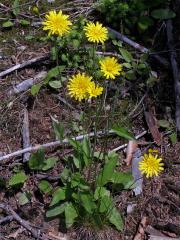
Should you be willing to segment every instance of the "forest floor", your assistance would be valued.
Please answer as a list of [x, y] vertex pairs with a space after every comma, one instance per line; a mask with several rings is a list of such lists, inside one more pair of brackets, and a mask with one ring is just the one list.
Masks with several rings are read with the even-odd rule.
[[[143, 179], [143, 189], [141, 195], [135, 196], [132, 190], [120, 192], [116, 197], [116, 201], [118, 208], [121, 212], [124, 220], [124, 230], [120, 233], [110, 228], [102, 239], [114, 240], [133, 239], [137, 232], [140, 225], [141, 221], [145, 222], [140, 231], [142, 231], [142, 237], [136, 239], [149, 239], [148, 235], [152, 236], [155, 235], [157, 239], [179, 239], [180, 235], [180, 206], [179, 202], [180, 196], [180, 142], [171, 143], [168, 128], [159, 127], [158, 130], [162, 137], [161, 145], [157, 145], [155, 140], [152, 135], [152, 131], [147, 124], [144, 114], [144, 104], [139, 103], [144, 95], [132, 88], [137, 84], [133, 83], [130, 90], [125, 88], [125, 93], [119, 98], [119, 116], [121, 122], [125, 123], [126, 127], [131, 126], [135, 137], [144, 131], [148, 131], [140, 140], [140, 146], [142, 153], [146, 152], [148, 148], [153, 148], [158, 149], [163, 159], [165, 165], [165, 169], [159, 177], [150, 179]], [[22, 93], [11, 95], [8, 94], [9, 90], [24, 80], [32, 78], [42, 71], [47, 71], [52, 62], [48, 58], [44, 61], [41, 61], [24, 68], [12, 72], [12, 73], [0, 78], [0, 156], [17, 151], [22, 148], [22, 130], [24, 109], [27, 108], [29, 117], [30, 140], [31, 146], [36, 146], [56, 140], [52, 128], [52, 117], [65, 121], [68, 125], [71, 120], [66, 104], [57, 97], [61, 95], [61, 91], [57, 92], [49, 88], [43, 87], [35, 98], [30, 92], [29, 89]], [[30, 173], [28, 180], [20, 191], [28, 191], [33, 193], [31, 201], [24, 205], [20, 206], [17, 200], [19, 192], [6, 189], [1, 182], [11, 177], [16, 168], [23, 165], [21, 154], [20, 156], [0, 161], [0, 204], [8, 204], [20, 217], [28, 222], [32, 228], [39, 229], [43, 232], [49, 235], [49, 239], [78, 239], [78, 234], [80, 229], [73, 228], [63, 235], [59, 219], [48, 221], [45, 217], [45, 210], [50, 201], [49, 196], [43, 196], [38, 192], [37, 185], [41, 176], [35, 173]], [[35, 15], [28, 9], [33, 6], [26, 1], [28, 4], [21, 8], [21, 12], [29, 17], [31, 25], [23, 26], [16, 22], [12, 28], [3, 29], [0, 25], [0, 73], [14, 65], [48, 54], [49, 50], [49, 45], [40, 40], [42, 34], [41, 25], [33, 26], [32, 23], [39, 21], [39, 17]], [[164, 119], [169, 122], [174, 126], [175, 122], [174, 114], [175, 110], [173, 80], [171, 68], [167, 70], [155, 65], [151, 59], [152, 68], [158, 75], [158, 82], [148, 97], [148, 101], [150, 101], [150, 107], [149, 111], [153, 114], [153, 117], [159, 120]], [[20, 223], [12, 219], [1, 224], [1, 219], [7, 216], [4, 212], [0, 210], [0, 240], [12, 239], [25, 240], [35, 239]], [[46, 150], [47, 155], [62, 157], [71, 150], [69, 147], [65, 148], [53, 147]], [[4, 1], [0, 8], [0, 18], [9, 17], [12, 1]], [[128, 142], [122, 140], [117, 137], [110, 137], [108, 141], [108, 151]], [[120, 159], [120, 168], [124, 170], [130, 170], [131, 166], [126, 166], [124, 161], [126, 157], [124, 149], [118, 152]], [[48, 172], [48, 176], [56, 176], [61, 173], [63, 167], [61, 162], [58, 162], [56, 166]], [[56, 5], [45, 4], [38, 8], [41, 13], [60, 5], [57, 2]], [[79, 114], [79, 107], [70, 100], [70, 104], [74, 106], [72, 113], [75, 119]], [[58, 182], [53, 180], [51, 185], [56, 186]], [[179, 41], [180, 33], [177, 29], [177, 39]], [[169, 61], [168, 54], [162, 55]], [[127, 208], [132, 208], [132, 211], [127, 212]], [[84, 237], [84, 239], [90, 240], [92, 238]]]

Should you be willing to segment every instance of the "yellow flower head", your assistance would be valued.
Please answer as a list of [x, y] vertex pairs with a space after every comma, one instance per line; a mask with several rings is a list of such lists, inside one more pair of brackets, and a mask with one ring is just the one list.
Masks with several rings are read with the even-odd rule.
[[108, 57], [104, 58], [105, 59], [99, 61], [100, 65], [100, 69], [103, 75], [108, 79], [115, 79], [116, 76], [121, 75], [122, 75], [123, 71], [122, 69], [122, 65], [118, 63], [116, 58], [112, 57]]
[[72, 25], [71, 21], [67, 19], [70, 17], [67, 15], [62, 14], [62, 13], [61, 9], [57, 14], [55, 10], [51, 11], [47, 14], [45, 16], [46, 20], [41, 23], [44, 25], [43, 30], [45, 30], [49, 31], [49, 35], [56, 35], [61, 36], [69, 32], [70, 28], [70, 25]]
[[92, 83], [91, 80], [93, 78], [86, 75], [84, 74], [86, 73], [79, 73], [75, 75], [69, 80], [69, 82], [67, 86], [69, 93], [70, 96], [75, 98], [75, 99], [80, 101], [84, 99], [88, 99], [89, 98], [88, 94], [88, 90]]
[[97, 22], [95, 23], [91, 22], [87, 24], [88, 25], [84, 27], [85, 34], [89, 42], [98, 43], [104, 43], [108, 38], [108, 32], [107, 28], [103, 27], [101, 23]]
[[101, 87], [97, 85], [93, 82], [92, 82], [89, 87], [88, 89], [89, 97], [89, 98], [96, 97], [102, 94], [103, 90], [103, 87]]
[[162, 158], [158, 158], [158, 155], [154, 155], [150, 153], [148, 154], [144, 154], [142, 161], [139, 164], [139, 169], [143, 175], [144, 174], [145, 174], [147, 178], [155, 176], [158, 176], [161, 171], [164, 170], [164, 164], [160, 161], [162, 161]]

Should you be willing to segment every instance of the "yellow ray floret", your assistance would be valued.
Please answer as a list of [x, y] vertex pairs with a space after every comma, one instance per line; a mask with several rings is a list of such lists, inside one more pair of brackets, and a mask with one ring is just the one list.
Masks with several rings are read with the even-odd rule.
[[121, 75], [123, 74], [122, 65], [118, 63], [117, 59], [113, 57], [107, 57], [99, 61], [100, 65], [100, 69], [104, 77], [106, 77], [108, 79], [115, 79], [116, 76]]
[[75, 99], [80, 101], [84, 99], [88, 99], [89, 98], [88, 91], [89, 86], [90, 88], [92, 78], [84, 74], [86, 73], [78, 73], [78, 74], [71, 77], [67, 86], [68, 90], [70, 96], [75, 98]]
[[97, 85], [93, 82], [92, 82], [89, 87], [89, 89], [88, 87], [89, 98], [96, 97], [97, 97], [102, 94], [103, 90], [103, 87], [101, 87]]
[[148, 154], [144, 154], [142, 161], [139, 164], [139, 169], [143, 175], [144, 174], [145, 174], [147, 178], [155, 176], [157, 176], [161, 173], [160, 172], [164, 170], [164, 164], [160, 161], [162, 161], [162, 158], [158, 158], [158, 155], [154, 155], [150, 153]]
[[87, 24], [88, 25], [84, 27], [85, 34], [89, 42], [98, 43], [104, 43], [108, 38], [108, 32], [107, 28], [103, 27], [101, 23], [97, 22], [95, 23], [91, 22]]
[[56, 35], [61, 36], [69, 32], [70, 28], [70, 25], [72, 25], [71, 20], [70, 22], [69, 17], [68, 15], [64, 15], [61, 10], [60, 10], [57, 14], [55, 10], [51, 11], [47, 14], [45, 15], [45, 19], [42, 23], [44, 27], [43, 26], [43, 30], [45, 30], [49, 31], [49, 35]]

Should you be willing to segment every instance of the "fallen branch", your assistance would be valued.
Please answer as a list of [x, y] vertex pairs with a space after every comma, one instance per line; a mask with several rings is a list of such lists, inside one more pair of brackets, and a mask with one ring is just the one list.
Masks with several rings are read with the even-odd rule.
[[180, 238], [175, 238], [169, 237], [163, 234], [163, 233], [149, 225], [148, 225], [146, 229], [146, 231], [149, 235], [149, 240], [180, 240]]
[[117, 54], [118, 53], [108, 52], [104, 52], [96, 51], [96, 54], [100, 56], [111, 56], [119, 58], [121, 58], [121, 55]]
[[[116, 38], [122, 41], [136, 49], [143, 53], [151, 54], [149, 49], [148, 49], [141, 45], [130, 39], [124, 35], [111, 28], [108, 28], [109, 31], [114, 34]], [[161, 63], [164, 67], [169, 68], [169, 63], [165, 58], [158, 56], [160, 55], [154, 54], [151, 56], [153, 57]]]
[[32, 235], [34, 237], [40, 240], [40, 239], [43, 240], [47, 240], [48, 238], [42, 236], [42, 232], [41, 234], [40, 230], [37, 230], [31, 227], [29, 223], [23, 219], [12, 209], [10, 205], [0, 204], [0, 208], [7, 212], [7, 213], [12, 215], [15, 220], [20, 223], [21, 227], [22, 226], [29, 231]]
[[[61, 145], [69, 143], [69, 140], [67, 139], [63, 139], [65, 140], [59, 141], [60, 140], [52, 142], [43, 144], [42, 145], [38, 145], [33, 147], [29, 147], [24, 149], [21, 149], [12, 153], [8, 154], [4, 156], [0, 157], [0, 161], [1, 161], [17, 156], [24, 154], [24, 153], [36, 151], [40, 149], [41, 148], [47, 148], [61, 146]], [[80, 135], [76, 137], [72, 138], [73, 140], [80, 141], [84, 139], [86, 137], [92, 137], [96, 134], [93, 132], [88, 134], [82, 135]], [[98, 137], [104, 136], [106, 134], [102, 131], [100, 131], [96, 133]], [[109, 134], [113, 134], [115, 132], [113, 131], [109, 131]]]
[[[23, 121], [22, 132], [22, 136], [23, 148], [31, 147], [30, 146], [30, 141], [29, 126], [29, 117], [27, 108], [25, 107], [23, 110]], [[25, 153], [23, 155], [23, 162], [27, 162], [29, 160], [30, 154], [29, 152]]]
[[176, 126], [178, 131], [180, 132], [180, 75], [179, 75], [180, 73], [177, 62], [177, 55], [174, 46], [173, 31], [172, 20], [167, 20], [167, 31], [168, 47], [170, 51], [170, 58], [172, 69], [174, 81], [175, 98], [176, 104]]
[[[111, 152], [115, 152], [123, 149], [127, 147], [128, 144], [124, 144], [110, 151]], [[135, 137], [137, 140], [143, 136], [147, 133], [147, 131], [143, 131], [143, 132], [136, 136]], [[1, 161], [1, 157], [0, 159]]]
[[38, 73], [35, 77], [28, 79], [15, 86], [7, 92], [7, 96], [12, 96], [16, 94], [18, 94], [22, 92], [26, 91], [30, 88], [35, 84], [39, 82], [46, 77], [47, 72], [43, 71], [39, 73]]
[[36, 63], [44, 61], [49, 59], [49, 54], [46, 54], [46, 55], [39, 57], [34, 58], [27, 61], [23, 63], [19, 64], [16, 65], [4, 71], [0, 72], [0, 79], [13, 72], [16, 70], [18, 70], [28, 66], [30, 66]]
[[13, 216], [11, 215], [4, 217], [0, 219], [0, 224], [2, 224], [6, 222], [12, 221], [13, 220]]

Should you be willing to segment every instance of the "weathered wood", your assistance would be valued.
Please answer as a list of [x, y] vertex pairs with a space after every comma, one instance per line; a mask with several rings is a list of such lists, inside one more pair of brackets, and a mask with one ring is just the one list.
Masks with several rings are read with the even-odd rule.
[[175, 99], [176, 103], [176, 127], [179, 132], [180, 132], [180, 73], [177, 62], [177, 55], [174, 46], [173, 29], [172, 20], [167, 20], [167, 31], [168, 47], [170, 51], [169, 52], [171, 64], [173, 74], [174, 82]]
[[[144, 53], [150, 54], [151, 53], [150, 50], [130, 39], [124, 35], [111, 28], [108, 28], [109, 31], [114, 34], [116, 38], [122, 41], [136, 49], [141, 52]], [[162, 65], [166, 68], [169, 68], [169, 63], [165, 58], [158, 56], [160, 55], [155, 54], [151, 55], [150, 56], [154, 58]]]
[[[22, 139], [23, 149], [29, 147], [30, 147], [30, 140], [29, 125], [29, 116], [27, 108], [25, 107], [23, 110], [23, 118], [22, 133]], [[30, 154], [29, 152], [25, 153], [23, 155], [23, 162], [27, 162], [29, 160]]]
[[17, 85], [13, 87], [9, 90], [7, 92], [7, 96], [9, 96], [9, 97], [14, 95], [17, 94], [21, 93], [28, 90], [29, 89], [35, 84], [36, 84], [41, 81], [46, 77], [47, 73], [48, 72], [42, 71], [32, 78], [27, 79]]
[[44, 61], [49, 59], [49, 54], [46, 54], [46, 55], [34, 58], [24, 62], [20, 64], [15, 65], [12, 67], [8, 69], [1, 72], [0, 73], [0, 80], [2, 80], [2, 78], [17, 70], [19, 70], [26, 67], [30, 66], [36, 63]]

